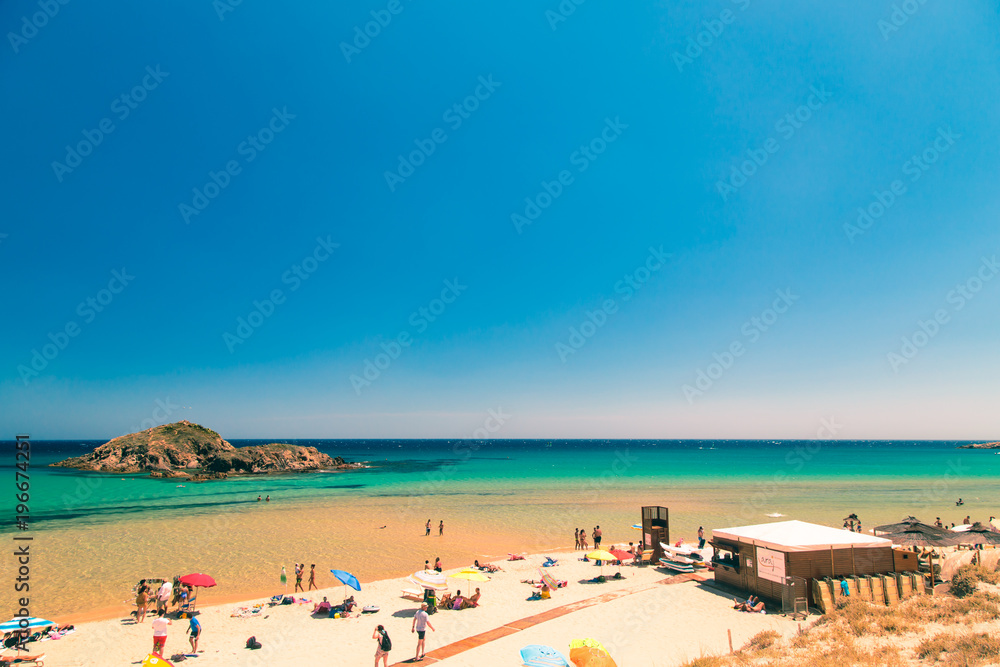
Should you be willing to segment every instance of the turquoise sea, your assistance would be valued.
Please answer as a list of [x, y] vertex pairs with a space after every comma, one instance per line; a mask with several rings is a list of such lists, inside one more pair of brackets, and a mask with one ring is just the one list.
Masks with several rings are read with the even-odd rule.
[[[788, 514], [780, 499], [785, 490], [812, 485], [825, 497], [824, 489], [855, 489], [866, 495], [880, 487], [894, 502], [937, 511], [947, 511], [955, 498], [965, 497], [967, 509], [1000, 501], [1000, 457], [992, 450], [957, 450], [964, 441], [812, 441], [532, 440], [286, 440], [355, 462], [367, 462], [368, 468], [346, 472], [248, 477], [180, 486], [178, 480], [153, 480], [144, 475], [113, 475], [47, 467], [53, 462], [89, 451], [103, 441], [32, 441], [30, 519], [36, 528], [105, 524], [136, 516], [146, 518], [219, 512], [253, 503], [259, 494], [290, 503], [328, 502], [335, 499], [390, 498], [404, 503], [416, 496], [472, 495], [505, 497], [542, 492], [567, 492], [587, 501], [613, 495], [702, 493], [714, 489], [769, 495], [773, 512]], [[13, 454], [1, 464], [5, 475], [13, 475]], [[242, 446], [273, 441], [233, 440], [233, 445]]]

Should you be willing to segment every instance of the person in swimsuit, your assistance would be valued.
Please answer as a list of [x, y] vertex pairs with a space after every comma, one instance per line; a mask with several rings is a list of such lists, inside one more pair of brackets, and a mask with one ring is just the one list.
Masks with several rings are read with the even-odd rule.
[[575, 529], [574, 533], [575, 537], [575, 550], [579, 550], [580, 548], [579, 529]]
[[305, 592], [302, 586], [302, 580], [304, 569], [304, 564], [299, 564], [295, 563], [295, 572], [296, 580], [295, 587], [294, 591], [300, 591]]
[[439, 536], [443, 536], [444, 524], [442, 519], [439, 524]]
[[315, 564], [311, 565], [309, 580], [309, 590], [316, 588], [315, 581]]
[[428, 519], [425, 526], [425, 536], [429, 536], [431, 531], [431, 521], [432, 520]]
[[139, 585], [135, 602], [137, 609], [136, 613], [137, 623], [142, 623], [146, 614], [149, 599], [148, 592], [148, 587], [145, 583], [145, 580], [142, 580]]

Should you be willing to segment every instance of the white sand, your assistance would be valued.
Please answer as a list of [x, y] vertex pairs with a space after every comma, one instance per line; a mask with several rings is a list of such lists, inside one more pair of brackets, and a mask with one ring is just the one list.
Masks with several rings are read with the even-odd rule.
[[[600, 571], [595, 565], [576, 561], [580, 552], [559, 554], [560, 565], [546, 570], [555, 577], [570, 581], [569, 587], [553, 591], [552, 600], [527, 602], [531, 588], [519, 580], [537, 578], [542, 556], [530, 556], [524, 561], [496, 561], [505, 571], [493, 574], [490, 582], [474, 583], [450, 578], [451, 591], [471, 592], [478, 585], [482, 590], [481, 607], [460, 611], [441, 611], [430, 618], [435, 631], [428, 632], [427, 651], [566, 604], [580, 603], [580, 609], [443, 660], [439, 664], [450, 666], [496, 667], [520, 664], [518, 650], [529, 643], [549, 644], [567, 654], [570, 639], [592, 637], [604, 643], [620, 667], [674, 665], [701, 655], [728, 652], [727, 629], [731, 629], [736, 649], [761, 630], [774, 629], [787, 636], [795, 632], [798, 624], [779, 615], [744, 614], [731, 609], [731, 597], [709, 583], [687, 582], [674, 585], [657, 584], [666, 578], [665, 572], [652, 567], [621, 567], [626, 579], [602, 584], [580, 584]], [[379, 604], [381, 612], [342, 619], [310, 617], [311, 604], [266, 608], [259, 618], [234, 618], [229, 615], [238, 604], [204, 608], [198, 616], [204, 629], [198, 657], [179, 663], [194, 666], [243, 665], [294, 666], [325, 664], [372, 665], [376, 643], [371, 637], [376, 625], [384, 624], [393, 642], [390, 664], [414, 657], [416, 636], [410, 632], [413, 614], [419, 605], [401, 598], [400, 589], [414, 587], [401, 578], [362, 584], [362, 592], [350, 591], [361, 605]], [[59, 640], [30, 644], [31, 652], [45, 651], [47, 666], [137, 665], [152, 648], [150, 617], [142, 624], [114, 620], [80, 624], [76, 633]], [[176, 620], [171, 627], [164, 655], [188, 652], [187, 620]], [[639, 592], [589, 606], [581, 601], [625, 588]], [[320, 601], [324, 595], [334, 602], [342, 600], [343, 586], [307, 593], [309, 600]], [[252, 634], [264, 645], [259, 651], [242, 648]], [[618, 568], [605, 565], [604, 572], [612, 575]]]

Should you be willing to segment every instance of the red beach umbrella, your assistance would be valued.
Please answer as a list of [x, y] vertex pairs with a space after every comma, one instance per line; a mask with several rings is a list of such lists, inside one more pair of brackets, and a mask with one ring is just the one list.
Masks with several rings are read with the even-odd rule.
[[199, 573], [193, 573], [180, 577], [179, 581], [183, 584], [196, 587], [213, 587], [217, 585], [216, 581], [210, 575]]

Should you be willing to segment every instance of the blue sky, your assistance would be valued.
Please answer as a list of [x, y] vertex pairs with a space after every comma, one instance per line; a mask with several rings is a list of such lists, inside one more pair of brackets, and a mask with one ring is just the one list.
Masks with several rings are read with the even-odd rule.
[[[1000, 18], [988, 2], [912, 4], [894, 14], [892, 1], [849, 7], [758, 0], [634, 4], [531, 2], [484, 7], [455, 2], [298, 3], [283, 8], [201, 1], [117, 7], [69, 3], [47, 18], [38, 3], [19, 0], [0, 7], [4, 148], [0, 254], [7, 317], [0, 341], [0, 431], [44, 438], [104, 438], [163, 421], [191, 418], [231, 437], [471, 437], [497, 408], [510, 417], [492, 435], [509, 437], [996, 438], [1000, 280], [993, 259], [1000, 254], [997, 189]], [[859, 207], [881, 214], [857, 227]]]

